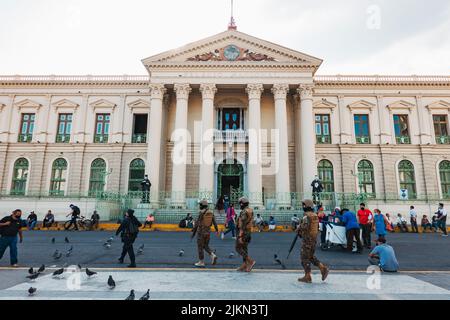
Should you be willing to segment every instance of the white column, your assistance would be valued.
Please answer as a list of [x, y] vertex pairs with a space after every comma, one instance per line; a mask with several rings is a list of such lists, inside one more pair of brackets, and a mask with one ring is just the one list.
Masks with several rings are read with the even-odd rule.
[[175, 130], [172, 135], [172, 140], [174, 143], [174, 147], [172, 157], [173, 168], [172, 175], [172, 207], [181, 208], [186, 208], [186, 176], [187, 154], [188, 132], [187, 128], [188, 110], [188, 100], [191, 89], [189, 84], [175, 84], [174, 91], [175, 89], [177, 102], [176, 103]]
[[261, 151], [261, 135], [260, 131], [261, 127], [261, 96], [264, 90], [263, 85], [261, 84], [249, 84], [246, 89], [249, 100], [248, 123], [249, 143], [248, 149], [249, 147], [248, 176], [248, 185], [249, 199], [251, 206], [258, 209], [263, 207], [262, 186]]
[[85, 141], [86, 119], [86, 115], [87, 113], [89, 96], [87, 95], [83, 95], [82, 102], [81, 106], [80, 107], [76, 109], [75, 113], [73, 116], [74, 124], [76, 129], [74, 130], [73, 135], [72, 141], [80, 143], [84, 143]]
[[275, 104], [275, 128], [279, 134], [279, 141], [275, 141], [278, 145], [278, 152], [276, 156], [278, 165], [277, 167], [276, 180], [277, 204], [277, 208], [285, 208], [291, 206], [290, 187], [289, 162], [288, 145], [287, 122], [287, 95], [289, 88], [288, 84], [275, 84], [272, 89], [272, 93], [274, 94]]
[[2, 107], [0, 107], [0, 109], [2, 109], [0, 116], [0, 142], [5, 143], [5, 142], [9, 142], [10, 126], [12, 122], [12, 117], [14, 110], [14, 103], [15, 97], [16, 96], [13, 95], [9, 96], [10, 100], [9, 104]]
[[421, 144], [426, 145], [432, 142], [432, 138], [430, 122], [430, 113], [426, 110], [424, 105], [423, 102], [422, 96], [416, 96], [416, 102], [419, 119], [420, 133], [420, 138]]
[[349, 113], [348, 109], [345, 104], [345, 97], [343, 96], [338, 96], [339, 119], [341, 129], [340, 142], [342, 144], [350, 144], [352, 139], [352, 135], [350, 127], [351, 122], [349, 118]]
[[313, 85], [300, 85], [299, 91], [301, 102], [300, 106], [302, 123], [300, 124], [301, 130], [301, 142], [302, 148], [301, 153], [303, 189], [305, 196], [312, 192], [311, 183], [314, 179], [317, 173], [315, 149], [314, 116], [313, 109]]
[[200, 162], [200, 168], [199, 187], [200, 197], [212, 202], [214, 191], [214, 98], [218, 88], [213, 84], [203, 84], [199, 87], [202, 94], [202, 134], [201, 139]]
[[47, 141], [47, 136], [48, 118], [51, 107], [52, 98], [51, 94], [46, 97], [48, 100], [47, 104], [38, 109], [36, 114], [37, 118], [37, 122], [35, 130], [36, 134], [34, 138], [33, 139], [34, 141], [38, 141], [41, 143], [46, 143]]
[[390, 112], [389, 115], [385, 113], [384, 97], [380, 95], [381, 96], [377, 96], [377, 106], [379, 119], [380, 137], [380, 144], [384, 145], [385, 144], [389, 143], [393, 143], [391, 134], [389, 132], [389, 117], [391, 116]]
[[151, 204], [154, 209], [159, 208], [160, 179], [161, 153], [162, 122], [163, 101], [166, 90], [163, 84], [150, 84], [151, 96], [151, 106], [149, 123], [150, 131], [148, 139], [148, 150], [146, 167], [148, 171], [149, 178], [152, 184], [151, 191]]
[[[120, 104], [114, 108], [112, 116], [113, 117], [112, 136], [109, 143], [113, 143], [117, 142], [122, 143], [124, 142], [123, 136], [124, 138], [124, 130], [123, 125], [124, 127], [125, 111], [125, 106], [126, 96], [121, 94], [120, 99]], [[131, 120], [132, 122], [132, 117]]]

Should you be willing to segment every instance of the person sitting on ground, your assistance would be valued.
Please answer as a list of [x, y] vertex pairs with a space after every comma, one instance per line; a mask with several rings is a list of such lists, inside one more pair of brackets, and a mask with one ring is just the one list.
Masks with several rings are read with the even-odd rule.
[[254, 225], [258, 228], [258, 232], [262, 232], [263, 231], [266, 224], [264, 220], [263, 219], [260, 214], [257, 214], [257, 215], [254, 221]]
[[43, 223], [43, 227], [46, 228], [50, 228], [55, 223], [55, 219], [53, 214], [51, 210], [48, 210], [48, 211], [44, 218]]
[[297, 229], [300, 222], [300, 219], [299, 219], [297, 214], [293, 214], [295, 215], [291, 218], [291, 226], [294, 232]]
[[154, 222], [155, 222], [155, 218], [153, 214], [149, 214], [146, 219], [144, 225], [143, 229], [144, 228], [145, 229], [147, 225], [148, 225], [150, 229], [151, 229]]
[[432, 225], [429, 220], [427, 216], [428, 215], [424, 215], [421, 221], [421, 225], [423, 232], [427, 232], [426, 231], [428, 227], [430, 231], [433, 231]]
[[97, 211], [98, 210], [94, 210], [94, 211], [91, 217], [92, 227], [92, 229], [98, 229], [99, 225], [100, 217]]
[[381, 210], [375, 208], [374, 212], [375, 214], [374, 219], [374, 223], [373, 228], [375, 232], [379, 239], [383, 238], [383, 240], [386, 236], [387, 232], [387, 227], [388, 223], [386, 218], [385, 217], [381, 212]]
[[394, 249], [386, 243], [386, 238], [381, 238], [376, 241], [377, 245], [369, 255], [369, 263], [372, 265], [379, 266], [380, 270], [384, 272], [398, 272], [399, 268], [399, 264], [396, 257]]
[[270, 216], [269, 221], [269, 231], [274, 231], [276, 228], [276, 222], [274, 217], [272, 216]]
[[181, 228], [185, 228], [192, 229], [193, 227], [193, 220], [192, 213], [188, 213], [187, 216], [180, 221], [179, 226]]
[[34, 230], [34, 229], [36, 226], [38, 218], [34, 211], [31, 211], [31, 212], [27, 218], [27, 226], [29, 231]]
[[403, 233], [407, 233], [409, 232], [407, 224], [407, 221], [403, 218], [401, 214], [399, 213], [397, 216], [397, 226], [401, 231]]
[[387, 226], [387, 231], [392, 232], [396, 231], [393, 229], [395, 229], [394, 224], [391, 217], [389, 213], [386, 213], [386, 219], [388, 223]]

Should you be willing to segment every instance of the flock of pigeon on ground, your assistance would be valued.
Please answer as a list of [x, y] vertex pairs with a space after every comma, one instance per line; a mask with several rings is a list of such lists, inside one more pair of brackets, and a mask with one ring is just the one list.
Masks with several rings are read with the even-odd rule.
[[[46, 265], [42, 265], [35, 271], [32, 266], [27, 270], [29, 275], [25, 277], [31, 281], [35, 281], [40, 275], [44, 273], [46, 269]], [[52, 278], [58, 278], [64, 274], [68, 266], [66, 263], [62, 268], [55, 270], [52, 274]], [[112, 290], [116, 287], [116, 283], [111, 275], [110, 275], [107, 281], [107, 285], [110, 290]], [[52, 256], [55, 261], [59, 260], [63, 257], [63, 253], [56, 249]], [[96, 272], [92, 271], [85, 267], [85, 274], [90, 278], [98, 274]], [[103, 246], [108, 249], [111, 248], [112, 243], [114, 238], [112, 237], [105, 242]], [[37, 292], [37, 288], [30, 287], [28, 290], [29, 297], [34, 296]], [[136, 300], [135, 290], [131, 290], [130, 295], [124, 300]], [[150, 300], [150, 290], [146, 290], [148, 291], [138, 300]], [[64, 255], [69, 258], [73, 252], [73, 246], [71, 246]], [[144, 250], [144, 245], [142, 245], [137, 252], [138, 255], [142, 255]], [[65, 236], [65, 243], [69, 244], [70, 240]], [[53, 245], [56, 243], [56, 239], [53, 237], [51, 241]], [[77, 265], [78, 270], [81, 271], [82, 269], [81, 265]]]
[[[35, 281], [45, 270], [45, 265], [43, 265], [36, 271], [31, 267], [28, 271], [29, 275], [26, 277], [31, 281]], [[66, 263], [63, 267], [53, 272], [52, 276], [56, 278], [60, 277], [65, 271], [65, 269], [68, 267]], [[286, 267], [276, 253], [274, 256], [274, 263], [280, 266], [284, 270], [286, 270]], [[110, 237], [102, 246], [106, 249], [110, 249], [114, 240], [114, 237]], [[108, 286], [111, 290], [115, 288], [116, 284], [114, 280], [110, 274], [107, 283]], [[60, 260], [63, 256], [63, 252], [56, 250], [53, 255], [53, 259], [56, 261]], [[93, 271], [92, 271], [85, 267], [85, 272], [89, 279], [94, 276], [98, 273]], [[70, 257], [72, 254], [74, 249], [71, 245], [70, 248], [65, 252], [65, 257]], [[30, 297], [36, 294], [37, 290], [36, 288], [30, 287], [28, 291]], [[124, 300], [135, 300], [135, 291], [131, 290], [130, 295]], [[150, 290], [139, 299], [140, 300], [150, 300]], [[144, 251], [144, 244], [142, 244], [137, 251], [138, 256], [142, 255]], [[185, 252], [182, 248], [179, 252], [179, 257], [184, 256]], [[229, 255], [229, 259], [233, 259], [235, 255], [233, 251]], [[64, 240], [66, 244], [70, 243], [69, 239], [66, 236]], [[53, 245], [57, 241], [54, 237], [51, 241]], [[78, 265], [78, 270], [81, 271], [82, 267]], [[213, 251], [216, 253], [216, 250]]]

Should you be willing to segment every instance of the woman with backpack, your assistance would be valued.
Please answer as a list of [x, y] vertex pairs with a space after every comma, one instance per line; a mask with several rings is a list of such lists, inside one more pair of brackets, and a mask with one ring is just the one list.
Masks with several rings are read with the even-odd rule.
[[117, 237], [120, 233], [123, 244], [123, 248], [121, 256], [119, 259], [119, 263], [123, 265], [125, 256], [128, 254], [131, 262], [128, 268], [136, 268], [135, 255], [133, 245], [136, 239], [139, 232], [139, 229], [142, 225], [137, 219], [134, 215], [134, 210], [128, 209], [125, 215], [124, 219], [119, 227], [116, 232]]

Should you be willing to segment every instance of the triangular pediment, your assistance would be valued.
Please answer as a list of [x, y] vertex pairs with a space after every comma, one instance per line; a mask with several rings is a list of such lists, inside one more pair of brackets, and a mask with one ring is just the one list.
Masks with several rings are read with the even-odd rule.
[[76, 103], [67, 99], [62, 99], [52, 104], [53, 107], [58, 108], [78, 108], [79, 106], [80, 105]]
[[100, 99], [90, 104], [91, 107], [95, 109], [96, 108], [115, 108], [116, 106], [116, 104], [107, 100], [103, 99]]
[[137, 108], [148, 108], [150, 107], [150, 103], [149, 102], [142, 99], [138, 99], [138, 100], [128, 103], [128, 107], [132, 109]]
[[396, 110], [410, 110], [416, 106], [408, 101], [400, 100], [390, 104], [387, 106], [389, 110], [393, 111]]
[[442, 100], [440, 100], [435, 102], [434, 102], [427, 106], [428, 109], [431, 110], [450, 110], [450, 103], [446, 101]]
[[323, 100], [315, 101], [313, 105], [314, 109], [318, 109], [320, 110], [327, 109], [332, 111], [333, 109], [337, 107], [337, 105], [325, 99], [321, 99]]
[[30, 99], [24, 99], [26, 100], [22, 100], [16, 103], [15, 104], [16, 107], [21, 108], [38, 108], [42, 107], [42, 104], [39, 103]]
[[348, 108], [351, 110], [372, 110], [376, 105], [373, 103], [369, 102], [365, 100], [358, 100], [348, 105]]
[[165, 52], [148, 58], [143, 60], [144, 65], [148, 68], [166, 65], [198, 65], [231, 64], [290, 65], [294, 65], [313, 68], [315, 70], [321, 65], [322, 60], [300, 52], [257, 38], [235, 30], [229, 30], [213, 36], [184, 46], [177, 49]]

